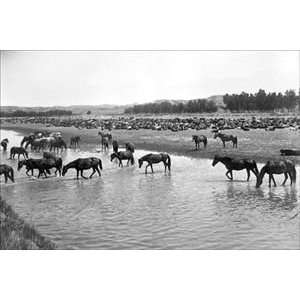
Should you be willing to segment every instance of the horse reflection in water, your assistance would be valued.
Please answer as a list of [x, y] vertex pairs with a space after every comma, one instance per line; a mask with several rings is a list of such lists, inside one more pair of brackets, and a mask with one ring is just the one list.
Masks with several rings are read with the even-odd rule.
[[250, 177], [250, 170], [256, 176], [258, 176], [259, 171], [258, 170], [257, 165], [255, 160], [239, 159], [232, 158], [223, 156], [215, 155], [213, 162], [212, 161], [212, 166], [214, 166], [219, 162], [223, 163], [227, 169], [226, 176], [229, 180], [233, 180], [233, 170], [237, 170], [237, 171], [241, 170], [246, 169], [247, 173], [247, 181], [249, 181]]
[[62, 175], [65, 176], [65, 175], [69, 169], [74, 168], [72, 169], [76, 169], [77, 173], [77, 179], [79, 179], [79, 171], [81, 176], [81, 177], [85, 179], [89, 179], [83, 175], [83, 170], [87, 170], [92, 168], [93, 170], [92, 174], [88, 177], [90, 178], [97, 172], [100, 177], [101, 175], [99, 168], [102, 170], [102, 163], [101, 159], [94, 157], [90, 157], [88, 158], [80, 158], [73, 161], [64, 166], [63, 169]]
[[258, 187], [262, 184], [263, 180], [264, 177], [266, 173], [269, 174], [269, 187], [271, 187], [272, 180], [274, 185], [276, 187], [276, 183], [273, 174], [284, 174], [285, 178], [282, 184], [284, 186], [289, 176], [290, 178], [290, 183], [291, 185], [296, 182], [296, 170], [295, 165], [292, 161], [288, 160], [284, 160], [282, 161], [268, 161], [266, 165], [262, 168], [258, 176], [257, 175], [257, 180], [256, 187]]
[[152, 164], [156, 164], [162, 162], [164, 162], [163, 163], [165, 167], [165, 173], [168, 167], [169, 173], [171, 170], [171, 160], [170, 156], [166, 153], [162, 153], [156, 154], [151, 153], [142, 157], [138, 160], [139, 164], [139, 168], [141, 168], [143, 164], [143, 162], [147, 162], [148, 164], [145, 169], [145, 174], [147, 174], [147, 169], [150, 165], [152, 172], [153, 173], [154, 173]]

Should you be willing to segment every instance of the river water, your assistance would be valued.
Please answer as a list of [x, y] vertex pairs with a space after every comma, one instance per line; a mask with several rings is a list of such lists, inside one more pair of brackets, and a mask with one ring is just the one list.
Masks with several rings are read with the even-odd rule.
[[[20, 216], [33, 225], [44, 235], [54, 241], [60, 249], [300, 249], [299, 181], [300, 173], [299, 167], [296, 188], [289, 185], [269, 189], [266, 178], [261, 188], [256, 189], [254, 176], [246, 183], [246, 171], [235, 172], [233, 183], [225, 179], [225, 169], [223, 165], [211, 166], [211, 160], [203, 159], [193, 159], [181, 156], [172, 156], [172, 172], [165, 175], [163, 165], [154, 165], [154, 174], [144, 175], [144, 165], [141, 170], [137, 166], [120, 168], [109, 160], [109, 154], [97, 153], [94, 148], [89, 152], [82, 152], [69, 149], [61, 155], [65, 164], [79, 157], [95, 156], [102, 159], [104, 169], [100, 178], [95, 175], [91, 180], [75, 180], [76, 170], [69, 170], [65, 177], [53, 177], [46, 179], [38, 179], [26, 176], [24, 170], [16, 171], [17, 161], [7, 160], [8, 154], [0, 153], [1, 163], [11, 164], [15, 169], [16, 183], [3, 184], [5, 179], [1, 176], [1, 195], [16, 211]], [[9, 146], [18, 145], [22, 137], [13, 131], [1, 130], [1, 139], [7, 137], [10, 141]], [[136, 159], [147, 152], [138, 150], [134, 153]], [[277, 184], [281, 183], [284, 176], [276, 176]], [[40, 157], [40, 154], [31, 154], [32, 157]], [[92, 171], [86, 171], [86, 175]]]

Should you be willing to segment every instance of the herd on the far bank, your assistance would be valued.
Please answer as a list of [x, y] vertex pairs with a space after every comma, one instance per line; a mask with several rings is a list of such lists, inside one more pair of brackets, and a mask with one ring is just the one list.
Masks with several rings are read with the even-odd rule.
[[[75, 169], [77, 173], [77, 180], [80, 176], [85, 179], [89, 179], [82, 173], [86, 170], [93, 169], [89, 177], [91, 179], [96, 172], [101, 177], [102, 163], [101, 159], [96, 157], [78, 158], [71, 162], [64, 165], [61, 157], [56, 154], [67, 149], [67, 145], [60, 132], [35, 132], [23, 138], [20, 145], [11, 147], [9, 159], [15, 159], [16, 154], [18, 159], [18, 165], [17, 170], [19, 171], [24, 167], [28, 176], [34, 176], [34, 170], [38, 170], [38, 178], [42, 176], [47, 177], [51, 174], [51, 169], [55, 169], [55, 174], [59, 173], [60, 176], [64, 176], [70, 169]], [[277, 161], [268, 161], [259, 172], [255, 159], [239, 159], [225, 156], [215, 155], [213, 159], [212, 166], [220, 162], [226, 167], [227, 171], [225, 175], [229, 180], [233, 180], [233, 171], [246, 170], [247, 174], [247, 181], [249, 181], [251, 172], [256, 176], [256, 188], [261, 185], [265, 174], [269, 174], [269, 187], [272, 183], [277, 186], [273, 174], [284, 174], [283, 186], [289, 178], [292, 186], [296, 181], [296, 170], [295, 165], [292, 160], [284, 159]], [[111, 163], [116, 159], [121, 167], [123, 167], [123, 160], [127, 161], [127, 165], [134, 165], [135, 161], [134, 156], [134, 144], [127, 142], [124, 151], [119, 151], [119, 144], [117, 140], [113, 138], [112, 134], [99, 131], [101, 146], [101, 151], [108, 152], [111, 145], [113, 150], [110, 156]], [[169, 154], [165, 153], [150, 153], [139, 158], [138, 161], [139, 169], [146, 161], [145, 174], [150, 166], [153, 174], [153, 165], [162, 162], [166, 172], [171, 170], [171, 158]], [[238, 148], [238, 140], [237, 136], [229, 135], [216, 131], [213, 138], [219, 138], [225, 147], [227, 142], [231, 142], [233, 147]], [[9, 178], [14, 183], [14, 171], [12, 167], [5, 164], [0, 164], [0, 175], [4, 174], [6, 184]], [[203, 143], [204, 150], [207, 145], [207, 137], [203, 135], [193, 135], [192, 140], [195, 144], [195, 150], [200, 149], [200, 144]], [[70, 142], [70, 148], [78, 148], [81, 140], [80, 135], [71, 137]], [[30, 158], [28, 153], [29, 145], [31, 152], [43, 152], [41, 159]], [[6, 138], [0, 142], [4, 152], [6, 152], [10, 141]]]

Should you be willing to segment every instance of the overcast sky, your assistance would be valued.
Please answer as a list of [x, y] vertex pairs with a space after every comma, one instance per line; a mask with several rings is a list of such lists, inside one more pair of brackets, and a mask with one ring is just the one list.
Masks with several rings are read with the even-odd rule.
[[1, 55], [1, 105], [36, 106], [69, 105], [89, 104], [93, 105], [104, 104], [122, 104], [147, 102], [162, 99], [190, 99], [201, 98], [228, 93], [256, 92], [261, 88], [273, 92], [283, 92], [287, 89], [299, 89], [299, 53], [283, 51], [271, 52], [239, 52], [204, 51], [196, 52], [169, 52], [165, 51], [157, 52], [133, 52], [118, 51], [114, 52], [72, 51], [35, 51], [31, 52], [13, 51], [3, 51]]

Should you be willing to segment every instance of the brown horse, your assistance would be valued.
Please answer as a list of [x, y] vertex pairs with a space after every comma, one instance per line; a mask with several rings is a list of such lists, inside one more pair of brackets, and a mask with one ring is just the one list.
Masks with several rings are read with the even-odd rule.
[[289, 176], [290, 177], [291, 183], [291, 185], [296, 182], [296, 170], [295, 165], [292, 161], [288, 160], [283, 160], [281, 161], [268, 161], [266, 165], [262, 168], [257, 178], [256, 188], [257, 187], [258, 187], [262, 184], [263, 180], [263, 178], [266, 173], [269, 174], [269, 187], [271, 187], [271, 182], [273, 181], [274, 186], [276, 186], [276, 183], [273, 174], [284, 174], [285, 178], [282, 184], [284, 186], [287, 180]]
[[171, 160], [170, 156], [166, 153], [162, 153], [156, 154], [151, 153], [142, 157], [138, 160], [140, 169], [144, 161], [148, 163], [148, 164], [145, 169], [145, 174], [147, 174], [147, 169], [150, 165], [152, 172], [153, 174], [153, 166], [151, 165], [158, 163], [163, 162], [165, 167], [165, 173], [166, 171], [167, 167], [170, 173], [171, 169]]
[[229, 135], [218, 132], [216, 134], [215, 132], [214, 139], [219, 138], [220, 138], [223, 144], [224, 149], [225, 147], [225, 143], [231, 141], [233, 145], [233, 147], [237, 148], [238, 140], [237, 141], [237, 136]]
[[12, 147], [10, 150], [10, 159], [14, 159], [15, 155], [18, 154], [18, 161], [20, 157], [20, 154], [21, 156], [22, 154], [25, 159], [28, 158], [28, 152], [22, 147]]
[[99, 168], [102, 170], [102, 163], [101, 159], [94, 157], [91, 157], [87, 158], [79, 158], [69, 163], [63, 167], [62, 177], [66, 174], [68, 170], [72, 168], [76, 169], [77, 173], [77, 179], [79, 179], [79, 172], [84, 179], [89, 179], [83, 175], [83, 171], [91, 168], [93, 169], [93, 173], [88, 177], [91, 178], [95, 174], [96, 170], [99, 176], [101, 176], [101, 174]]
[[199, 150], [200, 148], [200, 143], [202, 142], [204, 144], [204, 148], [206, 148], [207, 144], [207, 137], [203, 135], [197, 136], [199, 135], [194, 135], [193, 134], [192, 139], [195, 143], [195, 150]]
[[0, 175], [4, 174], [5, 182], [6, 184], [9, 178], [13, 183], [14, 181], [14, 173], [13, 168], [5, 164], [0, 164]]
[[80, 136], [72, 136], [70, 139], [70, 147], [74, 147], [76, 149], [78, 147], [79, 147]]
[[128, 167], [130, 161], [132, 166], [134, 164], [134, 160], [133, 153], [130, 151], [118, 151], [120, 152], [115, 152], [111, 154], [111, 161], [113, 161], [116, 157], [119, 161], [119, 166], [123, 167], [122, 159], [123, 160], [127, 160], [127, 165]]

